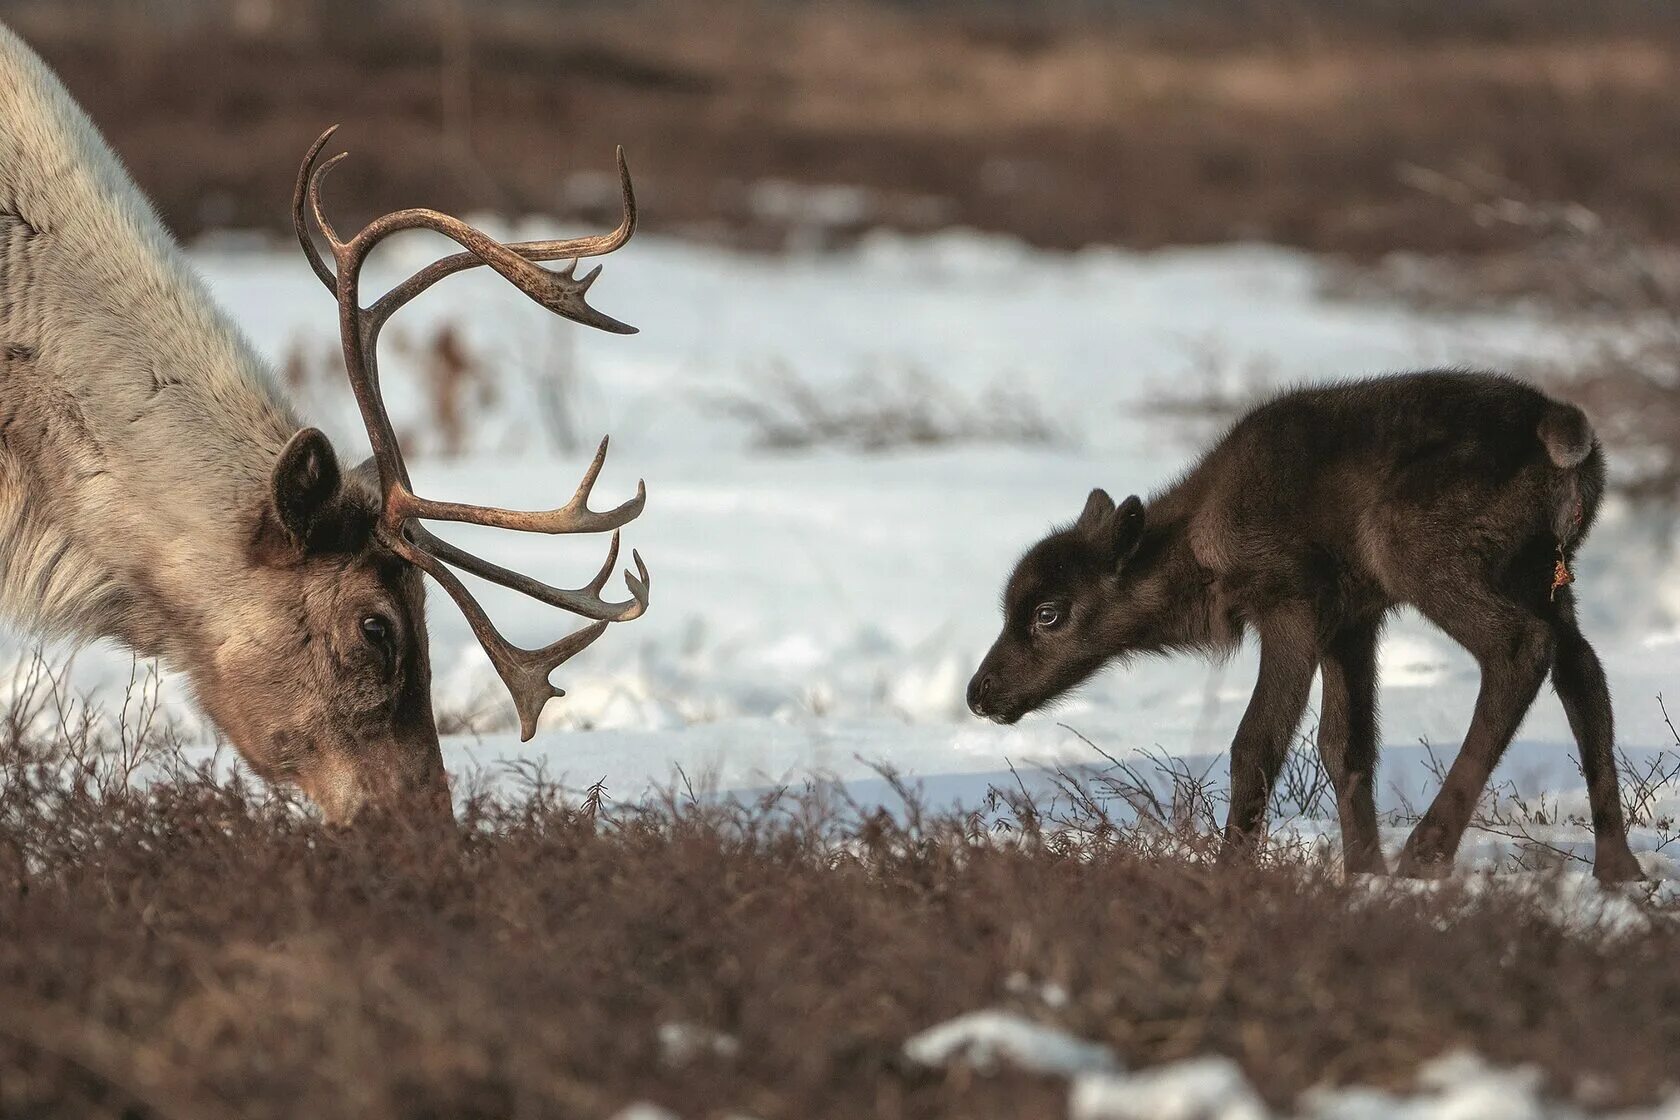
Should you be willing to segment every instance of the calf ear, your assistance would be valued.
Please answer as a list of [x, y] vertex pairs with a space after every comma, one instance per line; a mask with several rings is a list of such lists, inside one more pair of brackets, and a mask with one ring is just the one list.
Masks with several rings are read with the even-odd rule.
[[339, 465], [334, 450], [326, 436], [316, 428], [305, 428], [294, 435], [281, 451], [271, 478], [271, 498], [276, 519], [295, 545], [306, 545], [313, 529], [338, 492], [341, 480]]
[[1116, 563], [1123, 564], [1130, 560], [1140, 546], [1146, 523], [1145, 507], [1137, 495], [1132, 495], [1125, 499], [1114, 513], [1112, 537]]
[[1087, 535], [1096, 536], [1105, 535], [1110, 521], [1115, 512], [1114, 502], [1106, 492], [1100, 488], [1091, 490], [1084, 508], [1075, 524], [1075, 529]]

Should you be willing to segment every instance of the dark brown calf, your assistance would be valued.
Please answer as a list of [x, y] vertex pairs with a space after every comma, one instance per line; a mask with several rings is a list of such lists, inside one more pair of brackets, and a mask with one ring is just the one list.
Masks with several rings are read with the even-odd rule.
[[1441, 790], [1404, 847], [1398, 870], [1414, 877], [1446, 874], [1482, 791], [1549, 671], [1579, 748], [1590, 794], [1599, 878], [1622, 881], [1641, 874], [1627, 843], [1613, 755], [1612, 714], [1604, 672], [1577, 624], [1567, 568], [1593, 520], [1604, 486], [1604, 457], [1582, 412], [1515, 380], [1491, 374], [1449, 371], [1400, 375], [1289, 392], [1246, 414], [1182, 479], [1145, 503], [1133, 495], [1117, 506], [1102, 490], [1093, 490], [1078, 521], [1030, 548], [1006, 586], [1004, 629], [969, 684], [968, 701], [974, 713], [1008, 724], [1065, 692], [1118, 656], [1184, 649], [1220, 657], [1235, 649], [1249, 628], [1260, 638], [1260, 668], [1253, 695], [1232, 743], [1227, 848], [1247, 846], [1260, 829], [1273, 784], [1307, 705], [1314, 672], [1323, 673], [1319, 749], [1337, 793], [1346, 865], [1354, 871], [1383, 871], [1373, 790], [1377, 749], [1376, 649], [1384, 619], [1396, 605], [1409, 604], [1476, 656], [1483, 678], [1471, 726]]

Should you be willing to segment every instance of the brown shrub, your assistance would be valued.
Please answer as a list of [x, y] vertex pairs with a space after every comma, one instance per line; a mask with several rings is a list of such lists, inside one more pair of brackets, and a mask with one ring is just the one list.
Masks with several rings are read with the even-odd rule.
[[[1006, 1005], [1109, 1045], [1133, 1068], [1209, 1051], [1233, 1056], [1274, 1102], [1327, 1082], [1407, 1086], [1422, 1061], [1464, 1047], [1500, 1063], [1537, 1062], [1553, 1092], [1591, 1104], [1646, 1101], [1674, 1087], [1672, 1056], [1680, 1042], [1680, 927], [1669, 916], [1615, 937], [1562, 923], [1544, 899], [1497, 887], [1414, 893], [1344, 885], [1308, 856], [1281, 856], [1258, 865], [1217, 867], [1125, 830], [1040, 831], [1038, 811], [1017, 802], [1002, 834], [910, 806], [894, 817], [848, 805], [831, 790], [741, 804], [691, 796], [625, 808], [568, 797], [533, 773], [517, 798], [474, 797], [457, 832], [437, 836], [389, 822], [342, 832], [323, 828], [284, 801], [188, 772], [146, 789], [60, 781], [51, 771], [64, 740], [21, 734], [0, 750], [0, 1116], [602, 1116], [633, 1098], [659, 1101], [687, 1116], [1055, 1116], [1066, 1107], [1063, 1083], [1022, 1073], [922, 1070], [901, 1055], [910, 1034], [965, 1011]], [[689, 1024], [725, 1034], [739, 1045], [684, 1054], [660, 1044], [661, 1026]], [[1049, 982], [1068, 993], [1066, 1003], [1032, 995]]]

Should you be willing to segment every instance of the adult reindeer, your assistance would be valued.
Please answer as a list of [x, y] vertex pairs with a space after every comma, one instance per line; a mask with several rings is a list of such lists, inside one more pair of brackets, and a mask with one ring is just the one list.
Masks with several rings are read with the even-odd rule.
[[[321, 180], [341, 156], [316, 166], [331, 129], [311, 147], [297, 178], [293, 219], [312, 268], [336, 297], [347, 372], [371, 440], [372, 459], [346, 470], [321, 432], [301, 425], [246, 342], [219, 313], [103, 139], [44, 64], [10, 32], [0, 27], [0, 613], [40, 631], [86, 639], [111, 638], [186, 672], [200, 705], [266, 780], [298, 784], [332, 820], [349, 820], [367, 803], [409, 802], [447, 814], [448, 788], [432, 712], [421, 572], [433, 576], [460, 607], [514, 699], [526, 740], [555, 688], [548, 675], [600, 636], [609, 623], [637, 618], [648, 606], [648, 573], [637, 555], [623, 602], [601, 597], [618, 555], [618, 529], [641, 513], [645, 492], [604, 513], [588, 505], [608, 447], [604, 440], [570, 501], [551, 511], [521, 512], [429, 500], [415, 494], [381, 397], [376, 355], [380, 329], [398, 309], [448, 275], [486, 264], [539, 304], [575, 322], [620, 334], [634, 331], [586, 304], [598, 269], [578, 278], [574, 258], [606, 255], [629, 240], [637, 220], [630, 178], [619, 153], [624, 220], [610, 235], [503, 245], [450, 216], [427, 210], [396, 211], [341, 240], [320, 207]], [[422, 527], [423, 520], [473, 523], [536, 533], [613, 533], [605, 565], [580, 589], [555, 588], [461, 551]], [[521, 650], [503, 638], [450, 568], [454, 567], [586, 618], [590, 624], [540, 650]], [[364, 307], [360, 279], [367, 255], [393, 233], [415, 229], [439, 232], [464, 250], [438, 260]], [[312, 216], [330, 248], [330, 264], [312, 242], [305, 219]], [[534, 262], [570, 258], [574, 264], [556, 273]]]

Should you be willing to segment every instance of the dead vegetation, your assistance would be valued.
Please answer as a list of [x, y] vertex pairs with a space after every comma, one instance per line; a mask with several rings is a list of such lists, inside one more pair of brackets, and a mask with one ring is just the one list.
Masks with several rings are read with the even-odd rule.
[[901, 782], [904, 804], [891, 814], [850, 803], [832, 787], [777, 793], [749, 803], [687, 793], [635, 804], [615, 803], [603, 786], [570, 794], [528, 767], [514, 794], [469, 793], [459, 828], [443, 835], [390, 822], [344, 831], [325, 828], [291, 801], [185, 764], [154, 784], [64, 780], [118, 733], [101, 719], [61, 720], [39, 704], [0, 727], [0, 1116], [605, 1116], [632, 1100], [653, 1100], [685, 1116], [1057, 1116], [1067, 1108], [1063, 1082], [1013, 1071], [929, 1070], [904, 1059], [902, 1043], [918, 1030], [976, 1008], [1007, 1007], [1112, 1047], [1130, 1069], [1209, 1052], [1235, 1057], [1267, 1098], [1280, 1103], [1319, 1083], [1409, 1086], [1421, 1062], [1463, 1047], [1499, 1064], [1536, 1063], [1551, 1093], [1590, 1106], [1647, 1102], [1675, 1089], [1672, 1055], [1680, 1042], [1680, 924], [1666, 917], [1612, 935], [1567, 919], [1549, 893], [1450, 885], [1425, 893], [1344, 885], [1311, 848], [1279, 848], [1253, 866], [1216, 866], [1197, 827], [1106, 827], [1090, 805], [1058, 824], [1047, 809], [1002, 793], [989, 816], [933, 813]]
[[894, 370], [867, 370], [836, 384], [818, 384], [785, 363], [774, 363], [744, 388], [704, 395], [700, 403], [711, 411], [742, 423], [755, 446], [780, 451], [832, 448], [876, 452], [960, 444], [1036, 446], [1076, 444], [1079, 435], [1066, 424], [1054, 419], [1030, 392], [1002, 378], [970, 397], [914, 367]]
[[306, 0], [171, 4], [171, 17], [105, 0], [69, 7], [39, 0], [4, 0], [0, 15], [40, 50], [113, 141], [172, 226], [186, 234], [226, 227], [283, 230], [295, 161], [324, 124], [342, 120], [358, 161], [334, 182], [351, 219], [359, 202], [404, 200], [457, 212], [545, 213], [595, 224], [612, 221], [611, 145], [627, 144], [650, 227], [763, 248], [842, 245], [869, 228], [979, 227], [1059, 248], [1099, 242], [1137, 246], [1258, 239], [1367, 256], [1395, 249], [1484, 252], [1520, 243], [1516, 232], [1435, 206], [1396, 178], [1402, 163], [1447, 169], [1472, 160], [1542, 196], [1575, 199], [1656, 240], [1680, 239], [1680, 156], [1670, 141], [1680, 123], [1680, 20], [1669, 6], [1622, 0], [1583, 5], [1216, 0], [1194, 3], [779, 3], [678, 0], [538, 5], [525, 1], [335, 4]]
[[[1104, 761], [1096, 766], [1059, 769], [1049, 776], [1054, 796], [1014, 814], [1036, 817], [1055, 826], [1103, 834], [1136, 831], [1211, 855], [1230, 801], [1223, 780], [1228, 761], [1223, 755], [1191, 760], [1152, 750], [1121, 759], [1066, 724], [1063, 725]], [[1493, 870], [1501, 872], [1589, 871], [1592, 865], [1591, 818], [1581, 797], [1562, 799], [1557, 792], [1528, 793], [1509, 777], [1486, 786], [1472, 816], [1470, 829], [1507, 842]], [[1336, 795], [1318, 755], [1316, 718], [1309, 715], [1312, 724], [1298, 734], [1288, 753], [1266, 811], [1274, 845], [1311, 859], [1322, 827], [1337, 821]], [[1635, 757], [1620, 749], [1615, 761], [1628, 828], [1643, 836], [1640, 848], [1670, 855], [1680, 854], [1680, 733], [1669, 723], [1673, 746]], [[1388, 784], [1383, 798], [1395, 803], [1378, 815], [1381, 828], [1411, 832], [1444, 780], [1454, 755], [1423, 740], [1425, 785], [1412, 791]], [[1016, 799], [997, 793], [993, 804], [1010, 804]], [[1584, 794], [1584, 773], [1577, 788]]]
[[[560, 329], [538, 329], [536, 340], [521, 347], [485, 348], [471, 342], [454, 320], [443, 320], [421, 337], [393, 329], [387, 362], [398, 373], [389, 379], [403, 395], [394, 405], [394, 419], [400, 440], [418, 456], [449, 459], [475, 454], [521, 454], [536, 450], [569, 455], [592, 449], [584, 444], [583, 402], [588, 385], [569, 334]], [[354, 398], [345, 378], [342, 352], [337, 344], [298, 336], [286, 347], [280, 373], [290, 396], [312, 414], [345, 415], [355, 412]], [[517, 395], [517, 405], [509, 407], [506, 394]]]

